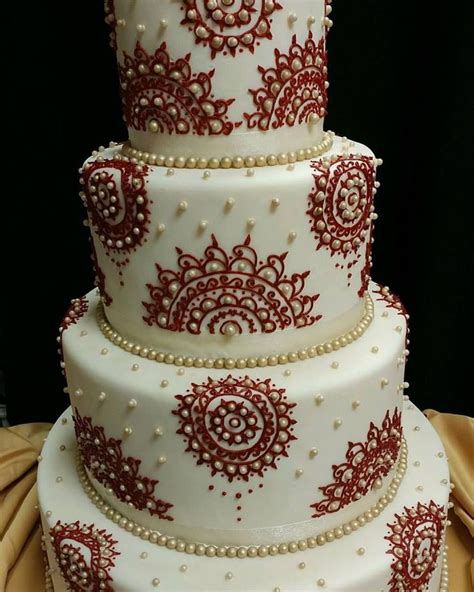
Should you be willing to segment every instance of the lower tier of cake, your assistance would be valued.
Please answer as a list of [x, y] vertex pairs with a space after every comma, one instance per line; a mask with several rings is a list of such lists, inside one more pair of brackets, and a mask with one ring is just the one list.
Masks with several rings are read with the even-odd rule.
[[[421, 412], [407, 400], [403, 415], [403, 427], [408, 450], [407, 470], [394, 500], [348, 535], [312, 548], [290, 548], [272, 553], [271, 549], [264, 553], [257, 547], [256, 557], [220, 557], [186, 553], [186, 546], [178, 541], [174, 550], [160, 545], [160, 539], [113, 511], [110, 519], [110, 506], [93, 489], [79, 463], [71, 411], [67, 410], [52, 429], [44, 448], [38, 474], [38, 490], [52, 585], [55, 592], [70, 590], [141, 592], [156, 590], [187, 592], [278, 592], [322, 590], [336, 592], [446, 592], [448, 588], [446, 553], [444, 546], [446, 519], [450, 487], [448, 465], [442, 445], [436, 433]], [[290, 489], [287, 503], [292, 503]]]

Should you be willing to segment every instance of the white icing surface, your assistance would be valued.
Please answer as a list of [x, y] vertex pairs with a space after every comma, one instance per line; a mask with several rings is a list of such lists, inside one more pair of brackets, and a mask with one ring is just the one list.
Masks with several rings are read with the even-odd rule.
[[[171, 176], [164, 167], [150, 167], [146, 185], [150, 214], [150, 230], [144, 243], [128, 255], [129, 263], [118, 272], [113, 255], [108, 254], [95, 230], [91, 230], [100, 266], [105, 275], [105, 289], [114, 301], [106, 309], [107, 318], [116, 331], [134, 342], [178, 355], [215, 357], [271, 355], [282, 351], [282, 331], [249, 334], [244, 326], [244, 334], [228, 337], [219, 333], [211, 334], [205, 322], [201, 324], [201, 334], [194, 335], [188, 331], [176, 332], [149, 325], [142, 318], [148, 314], [142, 302], [152, 302], [147, 284], [157, 286], [158, 280], [157, 263], [165, 270], [179, 272], [177, 248], [200, 259], [211, 244], [213, 234], [222, 248], [230, 257], [235, 247], [243, 244], [247, 236], [251, 237], [250, 247], [256, 251], [259, 261], [266, 262], [269, 256], [289, 253], [284, 260], [284, 275], [289, 278], [309, 271], [300, 295], [319, 296], [311, 313], [323, 317], [311, 326], [284, 329], [284, 350], [290, 351], [319, 343], [329, 338], [338, 337], [356, 325], [363, 313], [363, 303], [358, 294], [361, 287], [361, 273], [366, 261], [367, 238], [360, 246], [356, 254], [332, 255], [330, 249], [318, 248], [319, 240], [311, 231], [308, 210], [308, 195], [314, 190], [317, 173], [308, 161], [296, 163], [291, 170], [284, 166], [256, 168], [252, 177], [248, 175], [246, 169], [212, 170], [205, 180], [202, 170], [173, 169]], [[335, 137], [334, 147], [323, 156], [361, 154], [373, 158], [373, 153], [366, 146]], [[109, 159], [120, 150], [118, 146], [100, 153], [100, 158]], [[95, 162], [96, 156], [86, 162]]]
[[[122, 439], [124, 455], [141, 459], [140, 474], [159, 480], [156, 496], [175, 505], [170, 512], [175, 521], [169, 522], [129, 507], [112, 496], [109, 502], [130, 518], [149, 528], [155, 528], [168, 534], [216, 544], [251, 544], [257, 537], [262, 544], [288, 540], [288, 530], [312, 536], [351, 520], [370, 508], [387, 489], [391, 475], [386, 478], [381, 489], [372, 491], [360, 500], [337, 512], [311, 520], [313, 512], [310, 506], [323, 498], [317, 488], [333, 482], [332, 465], [344, 462], [349, 442], [366, 442], [370, 421], [380, 427], [387, 410], [392, 415], [402, 404], [406, 325], [404, 317], [374, 294], [375, 318], [365, 334], [356, 342], [338, 351], [301, 362], [273, 367], [229, 371], [192, 368], [179, 369], [135, 356], [111, 344], [99, 333], [95, 318], [96, 295], [91, 293], [89, 313], [63, 333], [63, 345], [71, 404], [83, 417], [91, 417], [94, 425], [103, 426], [107, 437]], [[247, 481], [235, 480], [229, 483], [226, 475], [220, 472], [212, 478], [210, 468], [205, 464], [198, 466], [192, 453], [186, 451], [185, 436], [176, 433], [180, 424], [173, 412], [179, 406], [175, 395], [184, 395], [193, 384], [206, 384], [211, 376], [214, 380], [224, 379], [230, 375], [238, 379], [247, 376], [256, 381], [270, 380], [278, 389], [284, 389], [288, 402], [296, 403], [291, 416], [296, 422], [293, 430], [296, 440], [291, 441], [286, 456], [277, 457], [275, 469], [269, 468], [262, 478], [255, 474]], [[124, 428], [132, 428], [132, 433], [125, 439]], [[310, 450], [317, 447], [319, 454], [311, 458]], [[163, 436], [154, 436], [157, 426], [162, 430]], [[325, 399], [318, 404], [314, 398], [320, 394]], [[98, 398], [101, 392], [106, 394], [105, 401]], [[158, 463], [160, 457], [166, 457], [166, 463]], [[287, 503], [290, 490], [293, 503]], [[235, 511], [238, 504], [243, 508], [239, 513]], [[135, 401], [133, 409], [129, 405], [131, 398]]]
[[[175, 61], [190, 54], [190, 64], [193, 74], [214, 72], [212, 79], [212, 97], [221, 100], [234, 99], [227, 112], [229, 121], [243, 123], [229, 135], [212, 135], [200, 136], [146, 132], [129, 129], [129, 136], [135, 148], [151, 153], [176, 156], [211, 157], [266, 154], [293, 151], [318, 144], [322, 137], [323, 119], [314, 125], [302, 124], [263, 131], [248, 128], [243, 113], [252, 114], [256, 109], [249, 89], [258, 89], [264, 86], [261, 73], [257, 70], [259, 65], [267, 69], [275, 66], [275, 48], [287, 55], [294, 34], [300, 46], [304, 44], [310, 30], [316, 45], [323, 36], [324, 0], [300, 0], [282, 4], [282, 9], [276, 10], [270, 15], [272, 39], [262, 38], [253, 53], [247, 50], [237, 53], [235, 57], [219, 52], [213, 59], [209, 48], [197, 43], [194, 32], [188, 30], [188, 26], [180, 24], [184, 16], [183, 8], [187, 3], [168, 0], [141, 0], [135, 3], [128, 0], [114, 0], [116, 18], [124, 23], [117, 27], [118, 63], [124, 63], [123, 51], [132, 56], [137, 42], [151, 55], [164, 42], [171, 58]], [[255, 2], [255, 10], [252, 23], [261, 10], [263, 0]], [[292, 11], [297, 17], [296, 21], [290, 23], [289, 16]], [[245, 32], [246, 26], [233, 29], [238, 33]], [[198, 0], [197, 4], [204, 11], [204, 2]], [[136, 31], [139, 25], [146, 27], [143, 31]], [[232, 6], [225, 11], [232, 12], [236, 9]], [[162, 25], [161, 21], [166, 21], [166, 26]]]
[[[44, 529], [46, 534], [59, 520], [64, 523], [81, 522], [107, 531], [117, 542], [116, 548], [120, 552], [110, 573], [114, 592], [141, 592], [156, 590], [179, 592], [274, 592], [279, 589], [283, 592], [307, 592], [319, 589], [317, 581], [324, 578], [325, 584], [321, 589], [330, 592], [388, 592], [392, 558], [387, 552], [389, 545], [384, 538], [388, 533], [387, 523], [393, 522], [395, 514], [403, 513], [405, 507], [413, 507], [419, 502], [426, 504], [432, 500], [438, 505], [446, 506], [449, 496], [449, 474], [446, 458], [437, 455], [444, 450], [439, 438], [424, 416], [410, 403], [403, 413], [404, 431], [408, 442], [409, 458], [407, 473], [396, 498], [374, 521], [363, 528], [330, 544], [310, 550], [263, 558], [246, 559], [212, 558], [181, 553], [158, 546], [133, 535], [106, 518], [87, 498], [79, 483], [75, 467], [75, 441], [70, 411], [65, 411], [66, 425], [58, 421], [49, 436], [42, 453], [44, 458], [38, 470], [38, 490]], [[47, 536], [47, 546], [55, 592], [64, 592], [66, 588], [56, 566]], [[441, 557], [425, 592], [438, 592], [440, 584]], [[152, 582], [156, 577], [161, 582], [155, 587]], [[365, 551], [362, 556], [357, 552], [362, 546]], [[57, 482], [56, 477], [61, 476], [63, 481]], [[61, 444], [67, 448], [60, 452]]]

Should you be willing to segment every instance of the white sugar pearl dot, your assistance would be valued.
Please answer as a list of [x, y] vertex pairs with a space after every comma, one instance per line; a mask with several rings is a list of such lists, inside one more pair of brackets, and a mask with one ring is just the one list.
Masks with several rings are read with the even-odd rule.
[[361, 556], [365, 554], [365, 548], [363, 547], [361, 547], [357, 549], [357, 554]]
[[320, 394], [315, 396], [315, 401], [317, 405], [319, 405], [324, 402], [325, 398], [323, 397], [325, 396]]
[[291, 231], [288, 236], [288, 237], [290, 241], [294, 241], [297, 237], [297, 232], [295, 231]]
[[152, 585], [155, 587], [159, 586], [160, 582], [161, 581], [157, 578], [154, 578], [152, 581]]
[[128, 407], [131, 409], [136, 408], [138, 403], [137, 402], [135, 399], [131, 399], [128, 404]]
[[165, 464], [167, 462], [167, 458], [164, 456], [160, 456], [158, 459], [158, 463], [161, 464]]
[[227, 572], [225, 576], [226, 579], [229, 580], [233, 579], [233, 573], [231, 572]]
[[271, 202], [272, 207], [274, 208], [278, 208], [280, 206], [280, 202], [281, 203], [279, 198], [273, 198]]
[[312, 448], [309, 453], [310, 458], [315, 458], [318, 454], [318, 450], [316, 448]]
[[183, 564], [184, 565], [181, 565], [179, 569], [180, 569], [180, 571], [184, 573], [185, 572], [186, 572], [188, 568], [187, 569], [187, 565]]
[[56, 482], [59, 483], [61, 483], [63, 480], [62, 476], [57, 476], [56, 478]]
[[147, 27], [143, 24], [137, 24], [136, 28], [138, 33], [141, 33], [145, 32], [146, 28]]
[[156, 427], [154, 432], [155, 436], [159, 437], [163, 435], [163, 432], [161, 428], [160, 427]]
[[200, 230], [204, 230], [206, 229], [208, 225], [208, 221], [206, 220], [201, 220], [201, 222], [199, 224], [199, 228]]
[[165, 19], [161, 19], [160, 22], [160, 27], [163, 28], [167, 28], [168, 26], [168, 21]]
[[296, 477], [300, 477], [304, 474], [304, 470], [300, 468], [295, 471], [295, 473]]
[[353, 400], [352, 406], [354, 410], [358, 408], [361, 404], [360, 400], [355, 400], [354, 402]]
[[147, 552], [143, 552], [140, 554], [140, 558], [142, 559], [146, 559], [148, 557], [148, 553]]
[[300, 570], [301, 569], [305, 569], [306, 568], [306, 564], [304, 562], [300, 562], [298, 566]]
[[231, 197], [229, 197], [226, 201], [226, 205], [228, 209], [231, 209], [235, 204], [235, 199]]
[[374, 346], [371, 348], [371, 352], [375, 354], [378, 353], [379, 349], [377, 346]]
[[162, 388], [166, 388], [169, 384], [169, 381], [165, 379], [161, 381], [161, 384], [160, 382]]
[[106, 393], [104, 392], [100, 392], [99, 396], [98, 397], [99, 401], [102, 402], [106, 399]]
[[133, 364], [131, 369], [133, 370], [131, 371], [138, 371], [140, 367], [139, 366], [138, 364]]
[[75, 396], [79, 397], [83, 395], [83, 390], [79, 388], [74, 391]]
[[338, 418], [334, 421], [334, 427], [337, 429], [342, 426], [342, 419]]
[[164, 232], [166, 228], [166, 225], [164, 223], [160, 223], [157, 228], [157, 229], [160, 234]]
[[131, 435], [133, 431], [131, 427], [125, 427], [123, 431], [123, 433], [127, 436]]
[[324, 579], [322, 578], [321, 578], [317, 580], [317, 583], [318, 587], [324, 587], [326, 583]]
[[108, 354], [108, 350], [107, 348], [103, 348], [101, 351], [101, 355], [105, 356], [106, 355]]
[[331, 368], [335, 369], [339, 368], [339, 362], [335, 361], [331, 363]]

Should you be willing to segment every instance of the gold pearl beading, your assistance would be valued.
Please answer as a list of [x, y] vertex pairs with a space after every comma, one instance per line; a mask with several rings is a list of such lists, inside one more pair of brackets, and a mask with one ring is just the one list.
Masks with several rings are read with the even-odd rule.
[[445, 546], [442, 553], [442, 563], [441, 574], [440, 587], [439, 592], [449, 592], [449, 581], [448, 562], [448, 558], [447, 547]]
[[136, 536], [151, 543], [181, 552], [212, 557], [247, 558], [264, 557], [303, 551], [325, 545], [350, 534], [377, 518], [394, 499], [406, 473], [408, 454], [406, 440], [402, 438], [400, 453], [395, 474], [386, 492], [371, 508], [354, 519], [340, 526], [301, 540], [293, 540], [285, 543], [262, 545], [236, 546], [225, 545], [221, 546], [182, 540], [142, 526], [138, 523], [129, 519], [105, 501], [100, 494], [96, 491], [87, 474], [79, 450], [77, 454], [77, 470], [79, 479], [85, 493], [96, 507], [109, 519], [122, 528]]
[[122, 155], [127, 157], [134, 161], [154, 166], [160, 166], [169, 168], [194, 169], [238, 169], [292, 164], [301, 161], [310, 160], [319, 156], [331, 149], [335, 136], [334, 132], [323, 132], [323, 138], [319, 144], [297, 150], [275, 154], [252, 156], [230, 156], [206, 158], [198, 157], [170, 156], [158, 155], [138, 150], [132, 147], [129, 142], [123, 144], [121, 150]]
[[97, 323], [104, 337], [127, 352], [160, 363], [165, 363], [169, 365], [213, 369], [241, 369], [282, 365], [310, 359], [337, 351], [362, 337], [370, 325], [374, 317], [374, 305], [368, 291], [365, 296], [365, 304], [363, 317], [352, 330], [332, 340], [295, 351], [267, 356], [234, 358], [199, 358], [191, 356], [176, 355], [171, 353], [159, 352], [148, 346], [141, 345], [125, 338], [114, 329], [107, 320], [102, 302], [97, 304]]

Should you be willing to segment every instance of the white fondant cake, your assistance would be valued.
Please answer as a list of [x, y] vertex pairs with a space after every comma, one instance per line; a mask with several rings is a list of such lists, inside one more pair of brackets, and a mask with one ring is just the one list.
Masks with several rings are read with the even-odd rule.
[[397, 297], [370, 280], [377, 159], [367, 147], [322, 131], [327, 101], [326, 33], [331, 24], [329, 0], [106, 0], [106, 13], [117, 55], [125, 121], [129, 129], [129, 142], [94, 152], [81, 169], [81, 197], [86, 208], [98, 290], [72, 302], [60, 329], [59, 344], [72, 405], [48, 438], [39, 472], [39, 495], [53, 590], [120, 591], [276, 591], [414, 592], [447, 590], [444, 542], [449, 490], [447, 463], [437, 436], [404, 394], [408, 314]]

